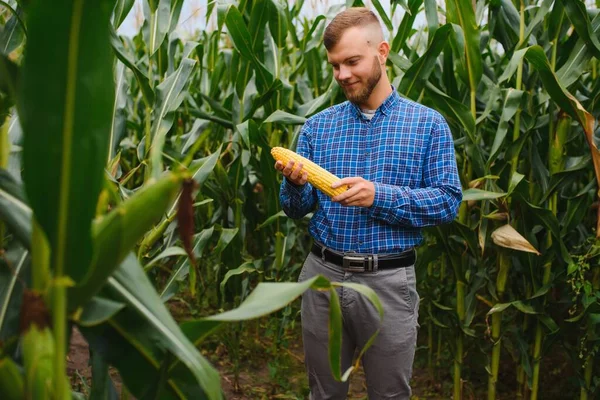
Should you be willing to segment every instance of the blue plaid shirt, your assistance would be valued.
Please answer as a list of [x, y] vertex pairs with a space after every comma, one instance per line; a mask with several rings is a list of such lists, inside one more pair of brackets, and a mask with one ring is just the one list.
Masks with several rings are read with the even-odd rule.
[[422, 237], [421, 228], [449, 222], [455, 218], [462, 198], [451, 133], [446, 122], [438, 112], [402, 97], [393, 88], [393, 93], [382, 103], [371, 120], [365, 118], [358, 107], [347, 101], [329, 108], [308, 119], [301, 131], [296, 151], [340, 178], [358, 176], [375, 183], [375, 196], [373, 205], [369, 208], [346, 206], [332, 202], [329, 197], [308, 183], [303, 186], [295, 186], [284, 179], [281, 186], [280, 199], [284, 212], [291, 218], [300, 218], [317, 208], [309, 224], [309, 231], [315, 240], [334, 250], [376, 254], [400, 252], [420, 244]]

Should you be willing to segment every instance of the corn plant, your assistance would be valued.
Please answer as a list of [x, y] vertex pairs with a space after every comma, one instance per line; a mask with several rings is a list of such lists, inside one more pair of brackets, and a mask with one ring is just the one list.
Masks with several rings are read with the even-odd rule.
[[[70, 325], [75, 323], [89, 342], [96, 376], [106, 377], [108, 365], [118, 368], [128, 391], [138, 398], [222, 398], [218, 373], [194, 346], [224, 322], [256, 318], [278, 310], [310, 288], [330, 291], [335, 298], [338, 285], [319, 277], [300, 283], [261, 285], [235, 310], [190, 322], [181, 329], [173, 319], [146, 273], [152, 270], [152, 264], [173, 254], [184, 255], [195, 265], [194, 222], [194, 187], [202, 184], [218, 165], [219, 151], [201, 159], [182, 159], [166, 168], [164, 159], [172, 162], [165, 149], [166, 135], [170, 131], [196, 61], [185, 56], [167, 65], [161, 54], [171, 19], [175, 19], [182, 3], [147, 3], [147, 24], [148, 74], [141, 73], [114, 32], [131, 2], [68, 2], [52, 4], [39, 1], [8, 8], [13, 12], [9, 23], [17, 18], [27, 36], [23, 58], [4, 54], [0, 60], [3, 72], [2, 93], [3, 167], [7, 167], [7, 141], [14, 145], [22, 141], [23, 155], [12, 172], [1, 169], [0, 201], [8, 235], [2, 230], [3, 277], [0, 325], [3, 340], [0, 385], [9, 398], [66, 398], [72, 396], [64, 365]], [[140, 165], [127, 165], [116, 150], [123, 134], [124, 114], [130, 102], [123, 97], [131, 83], [124, 75], [124, 65], [131, 70], [141, 93], [144, 114], [135, 153]], [[333, 328], [331, 360], [332, 369], [337, 379], [346, 379], [350, 371], [340, 371], [341, 311], [333, 306], [330, 320]], [[183, 254], [172, 247], [146, 263], [176, 213]], [[94, 393], [110, 393], [110, 380], [97, 378]], [[381, 305], [369, 288], [351, 286], [371, 299], [381, 312]], [[22, 126], [22, 138], [8, 134]], [[224, 228], [220, 239], [231, 240], [235, 233], [226, 236]], [[49, 66], [42, 60], [51, 58], [55, 61]]]

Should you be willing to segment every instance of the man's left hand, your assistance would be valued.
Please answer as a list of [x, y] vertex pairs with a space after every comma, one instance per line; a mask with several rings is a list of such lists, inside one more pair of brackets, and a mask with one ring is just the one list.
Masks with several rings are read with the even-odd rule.
[[338, 202], [344, 206], [370, 207], [374, 203], [375, 187], [373, 183], [361, 177], [348, 177], [332, 184], [332, 188], [336, 188], [345, 185], [347, 185], [349, 189], [345, 192], [332, 198], [332, 202]]

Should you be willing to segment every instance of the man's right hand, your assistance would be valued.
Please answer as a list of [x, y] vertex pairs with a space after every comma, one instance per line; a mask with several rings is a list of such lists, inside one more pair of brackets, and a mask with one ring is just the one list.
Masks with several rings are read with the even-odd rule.
[[276, 161], [275, 165], [275, 169], [281, 171], [288, 181], [294, 185], [301, 186], [307, 183], [308, 179], [308, 174], [306, 171], [302, 171], [303, 165], [300, 161], [296, 166], [294, 161], [290, 160], [285, 167], [281, 161]]

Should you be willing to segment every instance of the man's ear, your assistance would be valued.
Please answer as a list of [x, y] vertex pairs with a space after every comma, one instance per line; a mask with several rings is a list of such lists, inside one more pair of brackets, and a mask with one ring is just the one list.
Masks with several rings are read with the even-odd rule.
[[385, 64], [387, 60], [389, 54], [390, 48], [389, 44], [387, 41], [383, 41], [379, 44], [378, 49], [378, 56], [380, 64]]

